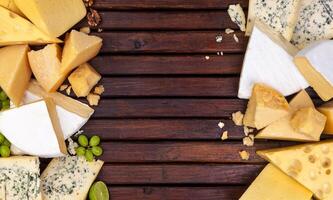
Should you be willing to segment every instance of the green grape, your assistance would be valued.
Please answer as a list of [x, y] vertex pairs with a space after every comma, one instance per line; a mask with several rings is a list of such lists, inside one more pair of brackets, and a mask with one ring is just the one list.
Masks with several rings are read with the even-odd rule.
[[78, 143], [83, 147], [87, 147], [88, 145], [88, 140], [87, 136], [84, 135], [80, 135], [78, 138]]
[[92, 162], [94, 160], [94, 156], [91, 150], [86, 150], [85, 155], [85, 157], [88, 162]]
[[103, 153], [103, 149], [99, 146], [93, 146], [91, 150], [92, 152], [95, 156], [101, 156]]
[[5, 138], [2, 144], [3, 145], [9, 147], [11, 146], [11, 143]]
[[5, 139], [4, 135], [0, 132], [0, 146], [5, 140]]
[[0, 153], [1, 157], [9, 157], [10, 155], [10, 148], [7, 146], [4, 145], [0, 146]]
[[5, 100], [1, 102], [2, 104], [2, 109], [9, 109], [10, 107], [10, 100], [6, 99], [8, 100]]
[[84, 156], [86, 151], [87, 150], [83, 147], [78, 147], [74, 150], [76, 150], [76, 154], [79, 156]]
[[92, 136], [90, 139], [89, 144], [91, 146], [98, 146], [100, 143], [100, 137], [95, 135], [96, 136]]
[[7, 100], [8, 97], [4, 91], [1, 91], [0, 94], [0, 101], [4, 101]]

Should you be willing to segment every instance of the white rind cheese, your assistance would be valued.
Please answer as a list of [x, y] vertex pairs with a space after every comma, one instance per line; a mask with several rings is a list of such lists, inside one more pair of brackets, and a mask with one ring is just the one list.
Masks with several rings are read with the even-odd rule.
[[282, 35], [277, 34], [266, 25], [256, 22], [248, 45], [243, 64], [239, 86], [238, 95], [239, 98], [247, 99], [251, 96], [252, 88], [255, 83], [263, 83], [275, 89], [285, 96], [290, 95], [308, 87], [309, 86], [307, 82], [298, 70], [293, 62], [293, 57], [297, 52], [298, 50], [281, 36]]
[[300, 13], [299, 14], [298, 21], [295, 28], [291, 42], [299, 48], [303, 48], [316, 41], [333, 38], [333, 0], [302, 0], [301, 5]]
[[84, 157], [72, 156], [65, 156], [67, 157], [54, 158], [50, 163], [41, 176], [42, 194], [44, 200], [85, 200], [87, 196], [89, 189], [91, 185], [94, 181], [103, 165], [103, 161], [99, 161], [87, 162]]

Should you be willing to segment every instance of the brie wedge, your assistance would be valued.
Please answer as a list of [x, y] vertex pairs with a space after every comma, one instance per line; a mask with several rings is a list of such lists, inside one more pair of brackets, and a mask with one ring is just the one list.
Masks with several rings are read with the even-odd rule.
[[308, 84], [296, 67], [293, 61], [293, 56], [297, 54], [298, 49], [285, 40], [280, 34], [276, 33], [269, 27], [259, 22], [255, 22], [252, 34], [249, 41], [243, 64], [239, 86], [238, 96], [239, 98], [248, 99], [251, 95], [252, 88], [255, 83], [263, 83], [277, 90], [285, 96], [290, 95], [308, 87]]
[[14, 108], [1, 112], [0, 113], [0, 132], [15, 146], [27, 154], [42, 157], [55, 157], [64, 156], [67, 152], [66, 144], [65, 143], [58, 118], [54, 102], [50, 99], [44, 99], [44, 100]]

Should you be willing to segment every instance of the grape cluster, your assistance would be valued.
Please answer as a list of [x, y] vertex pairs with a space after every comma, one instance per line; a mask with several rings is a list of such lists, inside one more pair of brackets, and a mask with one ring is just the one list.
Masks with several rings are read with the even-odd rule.
[[103, 154], [103, 150], [100, 145], [100, 137], [95, 135], [93, 136], [89, 139], [88, 138], [86, 135], [80, 135], [78, 138], [78, 143], [79, 145], [80, 146], [75, 149], [78, 156], [83, 156], [87, 159], [86, 160], [90, 162], [94, 160], [95, 156], [100, 156]]

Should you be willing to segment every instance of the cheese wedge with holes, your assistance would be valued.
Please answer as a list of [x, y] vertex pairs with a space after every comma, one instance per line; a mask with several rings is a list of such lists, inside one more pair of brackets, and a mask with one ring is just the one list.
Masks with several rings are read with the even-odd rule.
[[67, 155], [67, 150], [66, 146], [54, 103], [51, 99], [44, 99], [44, 100], [25, 105], [0, 112], [0, 132], [15, 146], [27, 154], [42, 157], [57, 157]]
[[24, 14], [27, 18], [31, 21], [41, 30], [47, 34], [53, 37], [59, 37], [86, 16], [86, 9], [82, 0], [15, 0], [16, 5]]
[[23, 18], [15, 13], [1, 6], [0, 7], [0, 46], [14, 45], [19, 44], [27, 44], [36, 45], [52, 43], [58, 43], [63, 42], [56, 38], [50, 36], [41, 31], [31, 23], [27, 20]]
[[333, 96], [333, 62], [332, 57], [333, 45], [333, 41], [328, 40], [324, 41], [317, 42], [306, 48], [302, 50], [295, 56], [294, 61], [299, 70], [321, 98], [322, 100], [326, 101], [330, 100]]
[[298, 182], [291, 178], [279, 169], [272, 164], [268, 164], [262, 171], [258, 176], [252, 183], [239, 200], [256, 200], [254, 199], [263, 200], [311, 200], [313, 193], [300, 184]]
[[293, 62], [293, 57], [298, 53], [298, 49], [292, 45], [281, 36], [275, 32], [269, 27], [257, 21], [253, 27], [253, 31], [248, 44], [244, 60], [239, 84], [238, 97], [244, 99], [248, 99], [251, 95], [252, 88], [255, 83], [262, 83], [274, 88], [286, 97], [310, 86], [298, 70]]
[[31, 71], [28, 60], [27, 55], [29, 49], [28, 45], [17, 45], [13, 46], [4, 47], [0, 49], [0, 86], [5, 92], [13, 103], [16, 105], [20, 105], [25, 91], [28, 86], [31, 76]]
[[89, 189], [97, 176], [103, 165], [103, 161], [98, 160], [91, 162], [87, 162], [85, 158], [81, 156], [65, 156], [67, 157], [55, 158], [52, 160], [44, 171], [41, 176], [41, 186], [42, 195], [44, 200], [59, 200], [57, 199], [66, 200], [86, 200]]
[[23, 14], [16, 5], [14, 1], [15, 0], [0, 0], [0, 6], [2, 6], [21, 16], [25, 16]]
[[325, 140], [327, 141], [320, 142], [280, 148], [258, 151], [257, 154], [274, 165], [314, 193], [316, 198], [323, 200], [333, 199], [333, 164], [332, 160], [333, 156], [333, 140]]

